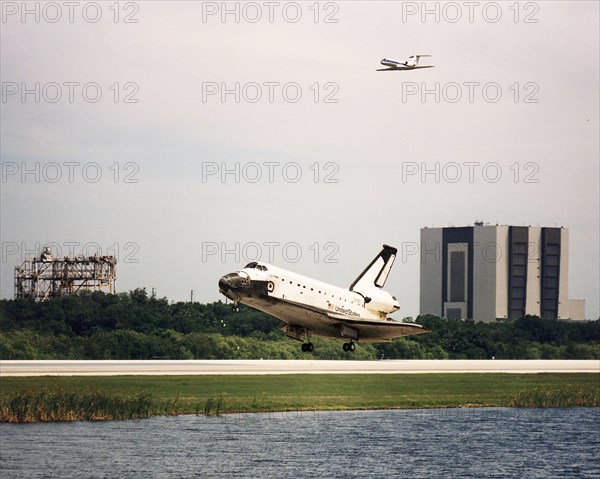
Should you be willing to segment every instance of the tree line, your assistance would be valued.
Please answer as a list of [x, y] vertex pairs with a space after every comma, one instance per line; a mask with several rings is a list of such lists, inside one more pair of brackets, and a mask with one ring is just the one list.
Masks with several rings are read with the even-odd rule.
[[282, 323], [269, 315], [242, 306], [240, 312], [233, 312], [230, 305], [219, 302], [210, 303], [170, 302], [165, 298], [150, 297], [142, 288], [127, 293], [109, 294], [97, 292], [61, 297], [38, 303], [30, 299], [0, 300], [0, 359], [296, 359], [308, 357], [326, 359], [600, 359], [600, 321], [574, 323], [527, 316], [517, 320], [488, 323], [442, 319], [431, 315], [418, 316], [414, 321], [424, 326], [431, 333], [378, 344], [359, 344], [354, 353], [344, 353], [339, 340], [313, 337], [314, 353], [302, 353], [298, 342], [286, 338], [281, 329]]

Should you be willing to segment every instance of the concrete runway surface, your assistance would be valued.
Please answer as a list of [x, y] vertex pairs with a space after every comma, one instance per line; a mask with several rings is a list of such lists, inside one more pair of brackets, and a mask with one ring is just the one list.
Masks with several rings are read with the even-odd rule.
[[0, 377], [33, 376], [105, 376], [128, 375], [220, 375], [315, 374], [362, 374], [467, 373], [600, 373], [600, 360], [375, 360], [371, 361], [317, 360], [174, 360], [70, 361], [48, 360], [46, 361], [0, 361]]

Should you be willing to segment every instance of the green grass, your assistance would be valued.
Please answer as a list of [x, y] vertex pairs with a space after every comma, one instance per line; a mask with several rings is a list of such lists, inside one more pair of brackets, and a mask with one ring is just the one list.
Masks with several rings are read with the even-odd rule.
[[[130, 411], [140, 410], [141, 414], [133, 417], [145, 417], [149, 415], [195, 414], [216, 415], [223, 413], [307, 410], [330, 410], [461, 407], [505, 407], [600, 406], [600, 374], [358, 374], [354, 375], [274, 375], [150, 376], [1, 378], [0, 386], [0, 422], [17, 416], [14, 412], [2, 414], [13, 401], [45, 402], [35, 396], [44, 396], [50, 403], [36, 408], [55, 410], [63, 397], [70, 397], [76, 407], [85, 411], [87, 404], [107, 403], [122, 404], [124, 412], [114, 405], [111, 414], [79, 415], [74, 417], [64, 414], [65, 419], [113, 419], [126, 418]], [[61, 420], [50, 415], [48, 420]]]

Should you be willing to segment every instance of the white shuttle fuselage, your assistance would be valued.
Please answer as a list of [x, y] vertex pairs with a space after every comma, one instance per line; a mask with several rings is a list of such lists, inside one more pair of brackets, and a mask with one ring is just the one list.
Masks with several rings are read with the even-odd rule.
[[387, 316], [401, 308], [395, 297], [381, 289], [386, 280], [396, 255], [396, 249], [384, 245], [384, 249], [370, 264], [348, 289], [338, 287], [271, 265], [260, 262], [252, 262], [239, 271], [223, 276], [219, 282], [220, 292], [235, 302], [244, 304], [272, 315], [285, 323], [284, 330], [287, 336], [307, 343], [303, 344], [303, 350], [312, 351], [310, 334], [349, 339], [344, 345], [344, 351], [354, 350], [354, 341], [367, 342], [389, 341], [395, 338], [428, 332], [419, 325], [395, 321]]

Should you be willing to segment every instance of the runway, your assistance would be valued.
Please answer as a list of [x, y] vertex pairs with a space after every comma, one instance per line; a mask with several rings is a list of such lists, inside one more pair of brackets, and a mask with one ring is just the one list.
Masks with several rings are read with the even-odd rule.
[[600, 360], [385, 360], [363, 361], [313, 360], [183, 360], [179, 361], [159, 360], [135, 361], [130, 360], [118, 361], [65, 361], [50, 360], [46, 361], [0, 361], [0, 377], [53, 376], [88, 376], [191, 375], [271, 375], [294, 374], [409, 374], [448, 373], [600, 373]]

